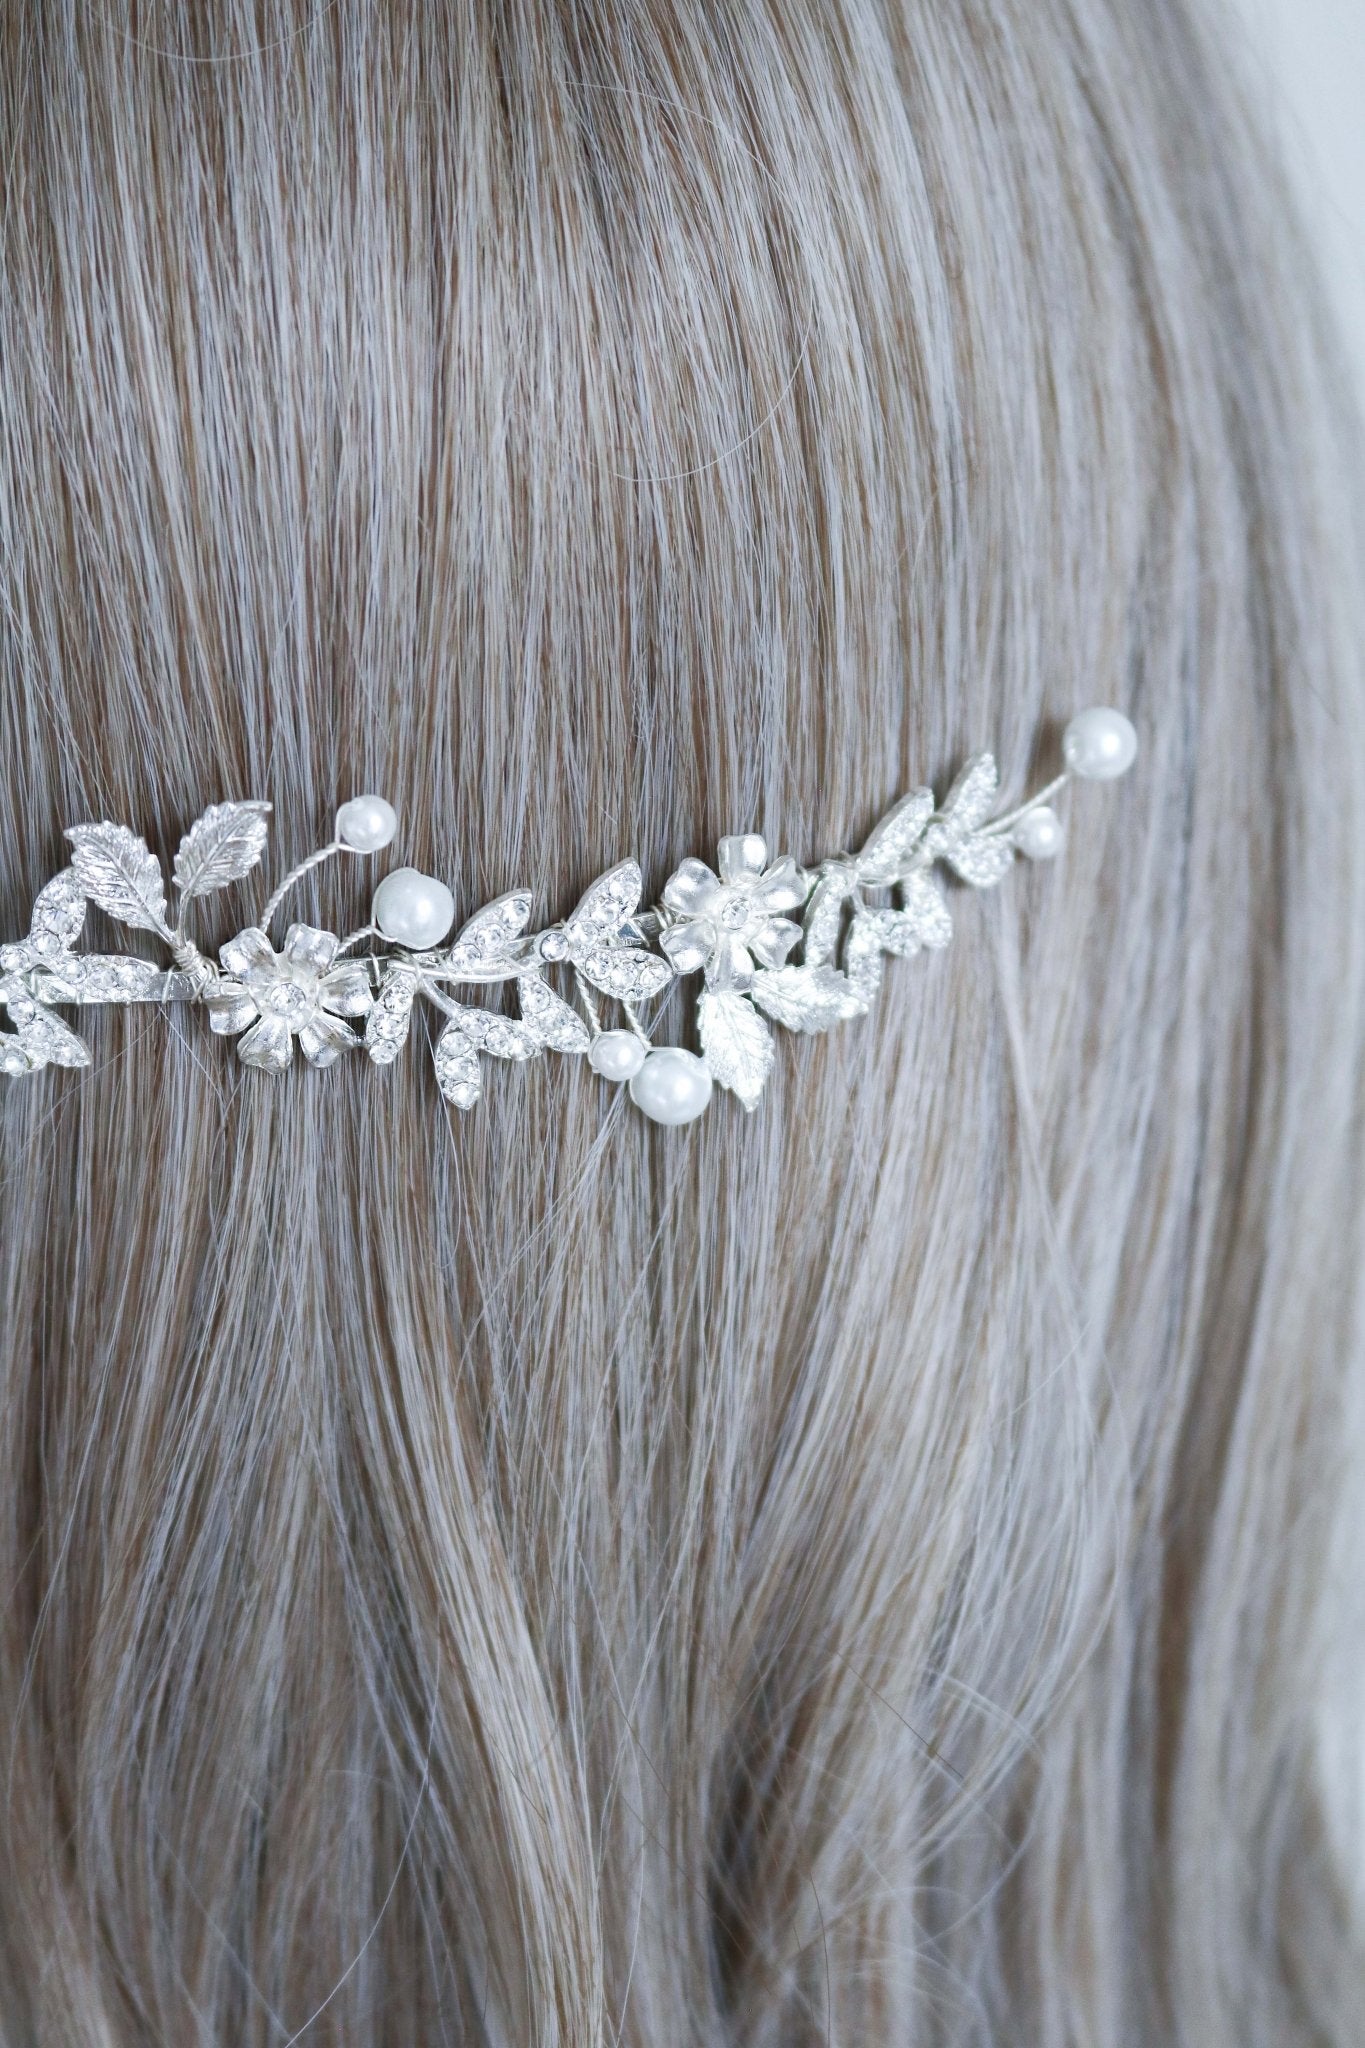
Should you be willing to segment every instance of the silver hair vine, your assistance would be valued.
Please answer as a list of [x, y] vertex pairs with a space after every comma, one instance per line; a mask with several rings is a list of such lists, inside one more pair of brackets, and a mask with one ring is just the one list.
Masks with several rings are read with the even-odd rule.
[[[991, 820], [999, 776], [991, 754], [970, 759], [939, 806], [928, 787], [899, 798], [856, 854], [837, 854], [810, 870], [749, 832], [720, 840], [715, 870], [697, 857], [682, 861], [654, 909], [641, 912], [642, 870], [627, 859], [594, 882], [569, 917], [530, 933], [531, 893], [513, 889], [475, 912], [448, 944], [457, 905], [445, 883], [406, 867], [388, 873], [375, 889], [369, 923], [345, 937], [294, 922], [277, 952], [269, 929], [286, 891], [321, 862], [338, 853], [375, 854], [392, 843], [398, 819], [384, 798], [360, 795], [340, 808], [332, 840], [286, 875], [252, 923], [208, 958], [185, 931], [190, 905], [253, 871], [265, 850], [269, 804], [255, 800], [211, 806], [184, 836], [173, 862], [174, 922], [162, 869], [142, 838], [123, 825], [90, 822], [68, 829], [72, 862], [39, 893], [27, 938], [0, 948], [0, 1000], [12, 1027], [0, 1033], [0, 1073], [90, 1065], [88, 1045], [54, 1014], [54, 1006], [182, 1002], [206, 1007], [212, 1031], [236, 1038], [239, 1059], [270, 1075], [290, 1067], [296, 1038], [305, 1059], [320, 1068], [361, 1047], [381, 1067], [403, 1050], [418, 997], [441, 1014], [433, 1061], [441, 1094], [463, 1111], [483, 1094], [483, 1058], [520, 1062], [545, 1052], [584, 1056], [604, 1081], [627, 1084], [634, 1103], [658, 1124], [686, 1124], [701, 1115], [718, 1084], [753, 1110], [775, 1060], [770, 1023], [813, 1034], [867, 1013], [881, 985], [884, 958], [945, 947], [954, 927], [934, 870], [943, 867], [975, 889], [999, 883], [1018, 854], [1037, 861], [1057, 855], [1065, 837], [1052, 801], [1071, 777], [1106, 781], [1126, 772], [1137, 752], [1137, 734], [1122, 713], [1097, 706], [1073, 718], [1063, 737], [1064, 770], [1026, 804]], [[700, 1053], [653, 1042], [643, 1011], [678, 978], [701, 972], [695, 1022]], [[154, 934], [169, 949], [171, 964], [76, 951], [90, 902], [127, 926]], [[511, 983], [516, 986], [517, 1016], [456, 999], [454, 992]], [[602, 1002], [616, 1004], [623, 1022], [603, 1025]], [[576, 1003], [550, 984], [555, 973]]]

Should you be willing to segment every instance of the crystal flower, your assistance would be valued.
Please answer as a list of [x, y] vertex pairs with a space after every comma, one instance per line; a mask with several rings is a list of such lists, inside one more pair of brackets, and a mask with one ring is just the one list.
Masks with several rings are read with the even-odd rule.
[[679, 975], [704, 968], [709, 987], [742, 992], [752, 987], [757, 967], [780, 968], [801, 936], [801, 926], [783, 913], [801, 907], [809, 892], [809, 878], [790, 855], [769, 863], [766, 842], [757, 833], [722, 837], [718, 850], [718, 875], [697, 858], [686, 858], [665, 886], [662, 901], [673, 920], [661, 931], [658, 942]]
[[347, 1049], [361, 1042], [342, 1019], [366, 1014], [374, 1001], [366, 966], [350, 961], [333, 966], [339, 943], [336, 935], [297, 923], [286, 934], [283, 951], [277, 955], [263, 929], [250, 926], [220, 950], [220, 959], [226, 971], [206, 997], [212, 1030], [223, 1035], [242, 1033], [237, 1052], [245, 1064], [279, 1073], [290, 1065], [295, 1035], [306, 1058], [317, 1067], [329, 1066]]

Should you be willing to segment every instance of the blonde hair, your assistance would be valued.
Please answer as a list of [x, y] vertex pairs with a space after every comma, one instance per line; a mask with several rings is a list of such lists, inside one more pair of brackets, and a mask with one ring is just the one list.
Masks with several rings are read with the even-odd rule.
[[[449, 878], [464, 908], [521, 883], [552, 913], [632, 851], [652, 886], [723, 831], [754, 827], [799, 856], [854, 842], [894, 795], [993, 745], [1020, 795], [1081, 703], [1118, 702], [1142, 730], [1141, 768], [1112, 800], [1079, 791], [1062, 866], [956, 901], [950, 953], [893, 969], [877, 1015], [822, 1042], [785, 1039], [763, 1108], [661, 1133], [569, 1060], [507, 1075], [467, 1119], [443, 1110], [423, 1059], [265, 1080], [171, 1015], [90, 1013], [93, 1071], [39, 1074], [0, 1097], [3, 1852], [0, 2041], [94, 2048], [139, 2044], [678, 2044], [1346, 2044], [1363, 2008], [1360, 1930], [1324, 1816], [1312, 1731], [1331, 1628], [1325, 1564], [1359, 1423], [1365, 735], [1351, 429], [1308, 264], [1216, 29], [1173, 0], [470, 0], [439, 6], [293, 0], [31, 0], [0, 15], [0, 773], [0, 937], [16, 937], [73, 821], [110, 815], [168, 845], [207, 801], [265, 796], [287, 858], [358, 788], [394, 799], [404, 859]], [[355, 868], [312, 894], [323, 920], [358, 907]]]

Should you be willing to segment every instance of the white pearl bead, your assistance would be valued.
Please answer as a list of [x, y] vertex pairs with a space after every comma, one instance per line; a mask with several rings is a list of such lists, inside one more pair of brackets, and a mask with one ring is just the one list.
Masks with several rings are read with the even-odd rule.
[[425, 950], [437, 945], [448, 935], [454, 920], [455, 906], [451, 891], [440, 881], [411, 868], [400, 868], [383, 878], [373, 898], [372, 920], [385, 938], [415, 950]]
[[1030, 860], [1047, 860], [1055, 857], [1061, 852], [1065, 842], [1065, 834], [1061, 821], [1049, 806], [1041, 806], [1020, 820], [1014, 830], [1013, 837], [1018, 850]]
[[621, 1029], [603, 1031], [594, 1040], [589, 1052], [589, 1063], [598, 1074], [613, 1082], [629, 1081], [637, 1075], [645, 1062], [647, 1049], [635, 1032]]
[[1063, 751], [1066, 764], [1072, 773], [1084, 779], [1107, 780], [1122, 776], [1131, 766], [1139, 749], [1135, 728], [1123, 713], [1111, 708], [1093, 707], [1083, 711], [1070, 721], [1063, 734]]
[[398, 821], [395, 810], [384, 798], [371, 794], [354, 797], [341, 807], [336, 817], [336, 836], [348, 849], [362, 853], [372, 853], [389, 845], [395, 836]]
[[632, 1100], [651, 1119], [665, 1125], [680, 1125], [699, 1117], [708, 1105], [712, 1091], [712, 1076], [700, 1059], [681, 1048], [666, 1047], [650, 1050], [628, 1087]]

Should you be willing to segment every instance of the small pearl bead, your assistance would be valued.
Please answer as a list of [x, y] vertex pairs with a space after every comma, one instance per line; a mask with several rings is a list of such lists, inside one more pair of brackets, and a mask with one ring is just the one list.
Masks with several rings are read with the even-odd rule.
[[348, 849], [362, 853], [372, 853], [389, 845], [395, 836], [398, 821], [395, 810], [384, 798], [371, 794], [354, 797], [341, 807], [336, 817], [336, 836]]
[[1013, 833], [1015, 843], [1019, 851], [1030, 860], [1047, 860], [1055, 857], [1062, 851], [1065, 841], [1064, 827], [1055, 812], [1049, 806], [1041, 806], [1020, 820]]
[[1108, 707], [1093, 707], [1083, 711], [1070, 721], [1063, 734], [1063, 754], [1071, 773], [1084, 779], [1107, 780], [1119, 777], [1131, 767], [1138, 750], [1138, 739], [1133, 724], [1120, 712]]
[[451, 891], [440, 881], [411, 868], [401, 868], [385, 877], [374, 894], [372, 918], [384, 937], [417, 951], [437, 946], [448, 934], [454, 921], [455, 905]]
[[712, 1094], [712, 1077], [702, 1061], [694, 1055], [680, 1048], [666, 1047], [651, 1050], [629, 1085], [630, 1097], [647, 1116], [663, 1125], [679, 1125], [693, 1120], [705, 1110]]
[[640, 1071], [646, 1059], [647, 1049], [634, 1032], [622, 1029], [606, 1030], [595, 1038], [589, 1052], [589, 1063], [598, 1074], [614, 1083], [632, 1080]]

